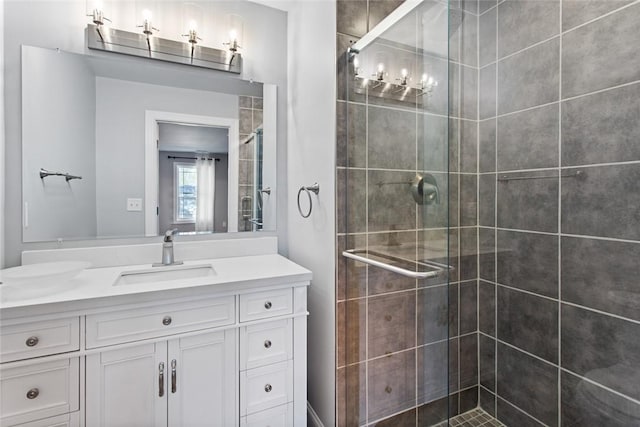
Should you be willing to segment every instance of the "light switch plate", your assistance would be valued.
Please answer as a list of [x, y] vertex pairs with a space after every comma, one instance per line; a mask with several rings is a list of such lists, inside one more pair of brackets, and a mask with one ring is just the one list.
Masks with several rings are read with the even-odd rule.
[[142, 199], [138, 198], [128, 198], [127, 201], [127, 211], [142, 211]]

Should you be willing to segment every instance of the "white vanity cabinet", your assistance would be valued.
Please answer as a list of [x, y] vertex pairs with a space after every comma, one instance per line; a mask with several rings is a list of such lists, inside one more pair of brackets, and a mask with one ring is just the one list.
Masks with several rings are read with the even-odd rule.
[[88, 426], [115, 427], [144, 426], [232, 426], [237, 424], [237, 399], [232, 390], [236, 390], [236, 330], [209, 332], [196, 335], [88, 355], [86, 362], [86, 416]]
[[306, 300], [308, 281], [292, 280], [280, 282], [271, 277], [266, 283], [250, 282], [236, 288], [232, 285], [204, 286], [172, 293], [161, 291], [141, 297], [87, 300], [78, 305], [72, 302], [47, 306], [43, 315], [31, 315], [39, 309], [30, 306], [30, 317], [20, 317], [21, 311], [8, 312], [3, 308], [0, 353], [0, 426], [51, 427], [150, 427], [247, 426], [296, 427], [306, 425]]

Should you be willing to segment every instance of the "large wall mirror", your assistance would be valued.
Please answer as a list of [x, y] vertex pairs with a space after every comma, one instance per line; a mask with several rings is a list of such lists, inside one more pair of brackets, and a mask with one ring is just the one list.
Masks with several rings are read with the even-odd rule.
[[276, 216], [276, 86], [223, 76], [211, 71], [126, 57], [83, 55], [36, 47], [22, 46], [23, 242], [155, 236], [175, 227], [185, 234], [275, 230]]

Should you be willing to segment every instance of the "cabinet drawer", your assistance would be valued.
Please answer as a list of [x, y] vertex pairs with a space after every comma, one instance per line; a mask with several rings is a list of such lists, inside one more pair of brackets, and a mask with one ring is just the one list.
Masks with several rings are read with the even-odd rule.
[[276, 290], [240, 295], [240, 321], [242, 322], [266, 318], [281, 315], [292, 314], [292, 289], [284, 289], [282, 290]]
[[86, 338], [87, 348], [92, 348], [128, 342], [225, 325], [234, 323], [235, 313], [235, 307], [234, 296], [221, 298], [212, 298], [175, 304], [165, 305], [86, 316]]
[[293, 361], [289, 361], [249, 370], [241, 372], [241, 416], [251, 414], [291, 402], [293, 398]]
[[1, 385], [0, 404], [2, 408], [1, 425], [12, 425], [67, 413], [79, 410], [79, 358], [72, 358], [14, 368], [3, 368], [0, 373], [1, 377], [0, 381]]
[[241, 328], [240, 349], [240, 369], [244, 370], [288, 360], [292, 358], [292, 323], [291, 319], [283, 319], [285, 320], [272, 321], [267, 323], [248, 326]]
[[34, 322], [3, 326], [0, 329], [0, 363], [43, 356], [59, 353], [74, 351], [79, 349], [79, 317], [68, 318], [43, 322]]
[[293, 403], [288, 403], [290, 404], [283, 405], [263, 411], [258, 412], [241, 418], [241, 423], [239, 424], [243, 427], [293, 427]]

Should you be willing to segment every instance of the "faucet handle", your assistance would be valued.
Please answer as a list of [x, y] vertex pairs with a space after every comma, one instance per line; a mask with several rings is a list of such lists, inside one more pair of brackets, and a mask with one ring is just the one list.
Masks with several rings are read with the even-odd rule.
[[178, 228], [173, 228], [175, 229], [170, 229], [165, 232], [164, 239], [165, 242], [172, 242], [173, 240], [173, 236], [179, 232]]

